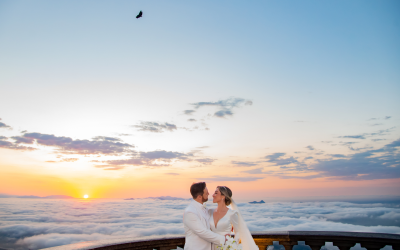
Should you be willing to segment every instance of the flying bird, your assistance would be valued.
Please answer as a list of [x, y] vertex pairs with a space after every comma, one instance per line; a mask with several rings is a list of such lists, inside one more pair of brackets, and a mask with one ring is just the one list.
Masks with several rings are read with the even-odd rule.
[[142, 17], [143, 12], [141, 10], [138, 15], [136, 17], [137, 19]]

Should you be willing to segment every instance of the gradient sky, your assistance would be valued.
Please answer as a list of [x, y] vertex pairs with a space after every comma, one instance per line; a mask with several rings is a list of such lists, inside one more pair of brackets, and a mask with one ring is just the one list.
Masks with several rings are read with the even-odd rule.
[[[378, 1], [216, 1], [5, 1], [0, 2], [0, 160], [0, 193], [19, 195], [50, 195], [59, 194], [81, 197], [85, 194], [95, 198], [142, 197], [164, 195], [188, 197], [190, 183], [205, 180], [213, 190], [217, 184], [231, 187], [236, 197], [244, 199], [284, 196], [377, 195], [392, 195], [400, 193], [400, 126], [400, 2], [396, 0]], [[143, 19], [134, 19], [139, 10], [143, 10]]]

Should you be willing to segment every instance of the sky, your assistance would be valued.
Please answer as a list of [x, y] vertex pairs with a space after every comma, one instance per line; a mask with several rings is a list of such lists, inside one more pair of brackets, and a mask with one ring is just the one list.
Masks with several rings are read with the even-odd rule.
[[[169, 1], [16, 1], [0, 0], [0, 171], [0, 193], [11, 195], [67, 195], [78, 198], [86, 194], [91, 198], [123, 198], [167, 195], [186, 198], [190, 197], [189, 188], [193, 182], [206, 181], [211, 191], [219, 184], [232, 188], [234, 198], [248, 200], [272, 197], [398, 195], [400, 190], [400, 130], [399, 126], [400, 88], [400, 4], [397, 0], [379, 1], [251, 1], [203, 1], [199, 2]], [[134, 18], [141, 9], [144, 17]]]
[[[184, 234], [182, 219], [183, 211], [191, 200], [176, 200], [162, 201], [155, 199], [140, 199], [132, 200], [110, 199], [98, 199], [86, 200], [82, 199], [62, 200], [22, 199], [3, 198], [0, 204], [0, 248], [20, 250], [25, 249], [37, 249], [86, 241], [94, 241], [111, 239], [139, 237], [144, 236], [174, 234]], [[399, 203], [377, 203], [373, 202], [359, 204], [348, 202], [271, 202], [263, 204], [240, 203], [238, 206], [248, 226], [251, 231], [286, 231], [290, 230], [301, 231], [350, 231], [400, 234], [400, 214]], [[215, 204], [208, 202], [207, 208], [216, 208]], [[351, 248], [355, 250], [366, 250], [359, 248]], [[337, 248], [329, 249], [327, 250], [338, 250]]]

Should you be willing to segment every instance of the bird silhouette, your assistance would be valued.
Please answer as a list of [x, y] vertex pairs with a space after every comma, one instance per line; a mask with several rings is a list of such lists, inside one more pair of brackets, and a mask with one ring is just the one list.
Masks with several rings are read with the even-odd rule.
[[143, 12], [141, 10], [138, 15], [136, 17], [137, 19], [142, 17]]

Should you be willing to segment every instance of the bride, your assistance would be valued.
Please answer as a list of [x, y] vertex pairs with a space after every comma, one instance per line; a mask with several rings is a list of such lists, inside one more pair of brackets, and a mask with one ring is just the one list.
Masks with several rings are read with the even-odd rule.
[[[211, 231], [223, 235], [230, 234], [233, 228], [235, 235], [235, 241], [239, 242], [240, 239], [242, 246], [242, 250], [259, 250], [258, 246], [256, 245], [238, 208], [236, 204], [232, 198], [232, 191], [228, 187], [224, 186], [218, 186], [215, 191], [213, 195], [213, 203], [218, 203], [218, 207], [215, 209], [208, 209], [210, 219]], [[218, 246], [213, 244], [212, 249], [217, 250]], [[229, 205], [231, 205], [232, 209], [228, 208]]]

